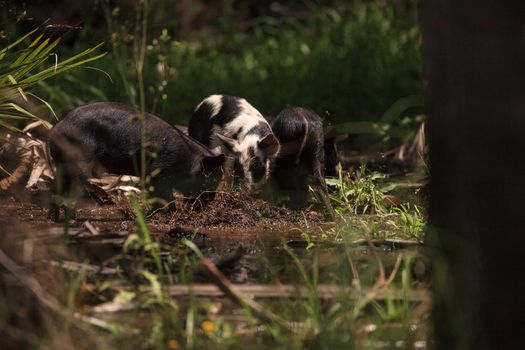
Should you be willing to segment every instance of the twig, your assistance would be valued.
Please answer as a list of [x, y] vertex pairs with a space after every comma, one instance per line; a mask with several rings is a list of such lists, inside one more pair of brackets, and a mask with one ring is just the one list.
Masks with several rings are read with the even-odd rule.
[[119, 328], [105, 321], [96, 318], [91, 316], [86, 316], [81, 314], [77, 312], [74, 313], [75, 318], [81, 320], [86, 323], [101, 329], [108, 331], [112, 333], [117, 333]]
[[100, 233], [87, 219], [83, 224], [90, 232], [93, 235], [99, 235]]
[[229, 254], [223, 255], [225, 256], [220, 256], [214, 263], [218, 269], [227, 268], [225, 267], [231, 266], [245, 255], [246, 251], [244, 247], [240, 244], [235, 251]]
[[113, 302], [107, 302], [95, 306], [90, 309], [90, 313], [111, 313], [126, 312], [138, 309], [143, 307], [142, 303], [134, 302], [119, 302], [121, 303]]
[[65, 311], [60, 304], [45, 291], [41, 286], [36, 279], [21, 272], [21, 267], [19, 266], [4, 253], [3, 250], [0, 250], [0, 264], [5, 268], [23, 284], [30, 290], [43, 305], [61, 315], [65, 315]]
[[226, 296], [239, 305], [247, 307], [258, 317], [264, 321], [276, 323], [290, 330], [290, 325], [283, 319], [270, 311], [264, 309], [262, 305], [247, 297], [242, 293], [229, 281], [225, 277], [210, 260], [206, 258], [201, 258], [200, 264], [208, 271], [214, 282]]
[[384, 286], [382, 287], [384, 288], [388, 287], [393, 281], [397, 272], [399, 269], [403, 256], [403, 255], [404, 254], [400, 253], [397, 258], [393, 269], [390, 275], [386, 281]]
[[376, 288], [380, 288], [381, 286], [385, 284], [385, 273], [384, 266], [376, 251], [375, 250], [373, 245], [368, 237], [366, 237], [368, 244], [371, 249], [371, 251], [378, 265], [379, 270], [379, 274], [378, 279], [372, 288], [371, 292], [373, 292]]
[[41, 261], [55, 267], [59, 267], [66, 270], [73, 271], [84, 271], [88, 273], [99, 273], [103, 275], [112, 275], [117, 274], [118, 270], [114, 268], [86, 264], [70, 261], [62, 261], [46, 260]]
[[412, 240], [394, 239], [359, 239], [352, 242], [353, 245], [367, 245], [371, 246], [372, 249], [374, 245], [384, 245], [388, 244], [392, 247], [398, 246], [404, 248], [402, 247], [416, 246], [421, 245], [421, 242]]
[[352, 283], [352, 284], [356, 286], [359, 292], [363, 291], [362, 290], [360, 279], [357, 269], [351, 257], [349, 252], [347, 250], [347, 258], [349, 262], [351, 269], [353, 278]]

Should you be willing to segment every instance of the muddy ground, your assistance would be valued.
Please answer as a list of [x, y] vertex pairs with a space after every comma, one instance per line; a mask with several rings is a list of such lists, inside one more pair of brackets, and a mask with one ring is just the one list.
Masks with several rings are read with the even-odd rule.
[[[161, 244], [161, 248], [167, 255], [185, 239], [192, 241], [205, 255], [222, 264], [227, 264], [229, 259], [235, 262], [235, 269], [228, 271], [228, 277], [235, 282], [254, 282], [256, 278], [254, 274], [256, 257], [262, 250], [271, 249], [288, 243], [301, 245], [304, 240], [301, 234], [307, 225], [311, 235], [333, 226], [333, 222], [325, 221], [323, 214], [309, 207], [302, 211], [297, 211], [275, 205], [260, 199], [244, 196], [237, 192], [231, 193], [217, 193], [210, 197], [179, 201], [169, 209], [151, 210], [146, 218], [148, 227], [152, 235]], [[52, 260], [82, 261], [84, 259], [95, 266], [115, 267], [114, 257], [122, 253], [122, 248], [130, 234], [139, 232], [135, 220], [135, 216], [128, 198], [121, 194], [112, 194], [111, 198], [106, 198], [106, 204], [101, 204], [98, 197], [84, 199], [78, 206], [75, 219], [66, 228], [64, 222], [53, 222], [48, 217], [47, 193], [39, 193], [19, 198], [7, 196], [0, 199], [0, 211], [11, 234], [18, 237], [20, 241], [29, 240], [35, 243], [31, 254], [40, 249], [47, 254], [51, 251]], [[63, 236], [68, 236], [67, 249], [63, 251], [64, 243]], [[40, 242], [45, 242], [45, 248], [39, 248]], [[39, 260], [38, 255], [29, 260]]]
[[[295, 232], [307, 225], [312, 232], [317, 227], [329, 228], [334, 224], [326, 220], [323, 212], [312, 205], [301, 210], [292, 210], [283, 205], [279, 206], [264, 200], [242, 195], [236, 191], [228, 193], [213, 193], [186, 200], [179, 200], [168, 208], [149, 209], [146, 215], [148, 226], [152, 233], [167, 243], [172, 239], [179, 239], [195, 233], [208, 236], [216, 236], [225, 232], [233, 239], [243, 236], [271, 235], [272, 232], [289, 233], [292, 238], [296, 236]], [[99, 195], [84, 199], [77, 205], [76, 216], [70, 226], [75, 229], [85, 229], [85, 221], [89, 222], [98, 232], [110, 232], [131, 231], [135, 229], [135, 214], [127, 197], [122, 194], [106, 195], [103, 205]], [[64, 214], [62, 210], [59, 222], [51, 221], [48, 217], [50, 194], [43, 192], [21, 197], [9, 196], [0, 197], [0, 210], [6, 215], [37, 229], [53, 228], [57, 229], [63, 227]]]

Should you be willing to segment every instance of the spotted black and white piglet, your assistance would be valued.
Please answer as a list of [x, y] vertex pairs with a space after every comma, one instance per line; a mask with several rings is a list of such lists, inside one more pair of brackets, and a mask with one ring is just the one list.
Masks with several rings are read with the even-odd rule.
[[244, 180], [244, 184], [247, 189], [251, 189], [260, 185], [268, 179], [270, 171], [270, 165], [279, 150], [279, 142], [272, 132], [270, 125], [258, 110], [251, 105], [243, 98], [225, 95], [211, 95], [203, 100], [196, 108], [189, 122], [188, 132], [191, 137], [212, 148], [220, 147], [224, 153], [230, 155], [230, 167], [233, 167], [235, 176]]

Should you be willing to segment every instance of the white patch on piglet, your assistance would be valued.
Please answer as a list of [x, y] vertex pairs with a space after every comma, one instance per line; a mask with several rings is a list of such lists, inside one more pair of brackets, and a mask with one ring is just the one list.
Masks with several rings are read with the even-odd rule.
[[213, 117], [218, 114], [222, 106], [222, 95], [217, 95], [216, 93], [215, 95], [211, 95], [205, 99], [196, 107], [194, 111], [197, 111], [204, 103], [209, 104], [212, 108], [212, 112], [209, 118]]

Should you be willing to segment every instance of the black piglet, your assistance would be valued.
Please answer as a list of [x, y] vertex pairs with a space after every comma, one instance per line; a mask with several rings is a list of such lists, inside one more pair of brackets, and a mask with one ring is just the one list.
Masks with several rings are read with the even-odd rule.
[[288, 107], [281, 111], [275, 119], [272, 125], [273, 132], [281, 144], [281, 148], [274, 165], [273, 176], [280, 190], [287, 191], [292, 194], [292, 198], [295, 203], [301, 205], [306, 203], [308, 195], [308, 187], [311, 183], [319, 194], [323, 203], [333, 218], [335, 214], [329, 200], [326, 185], [324, 180], [325, 172], [324, 136], [322, 122], [319, 116], [309, 109], [301, 107]]

